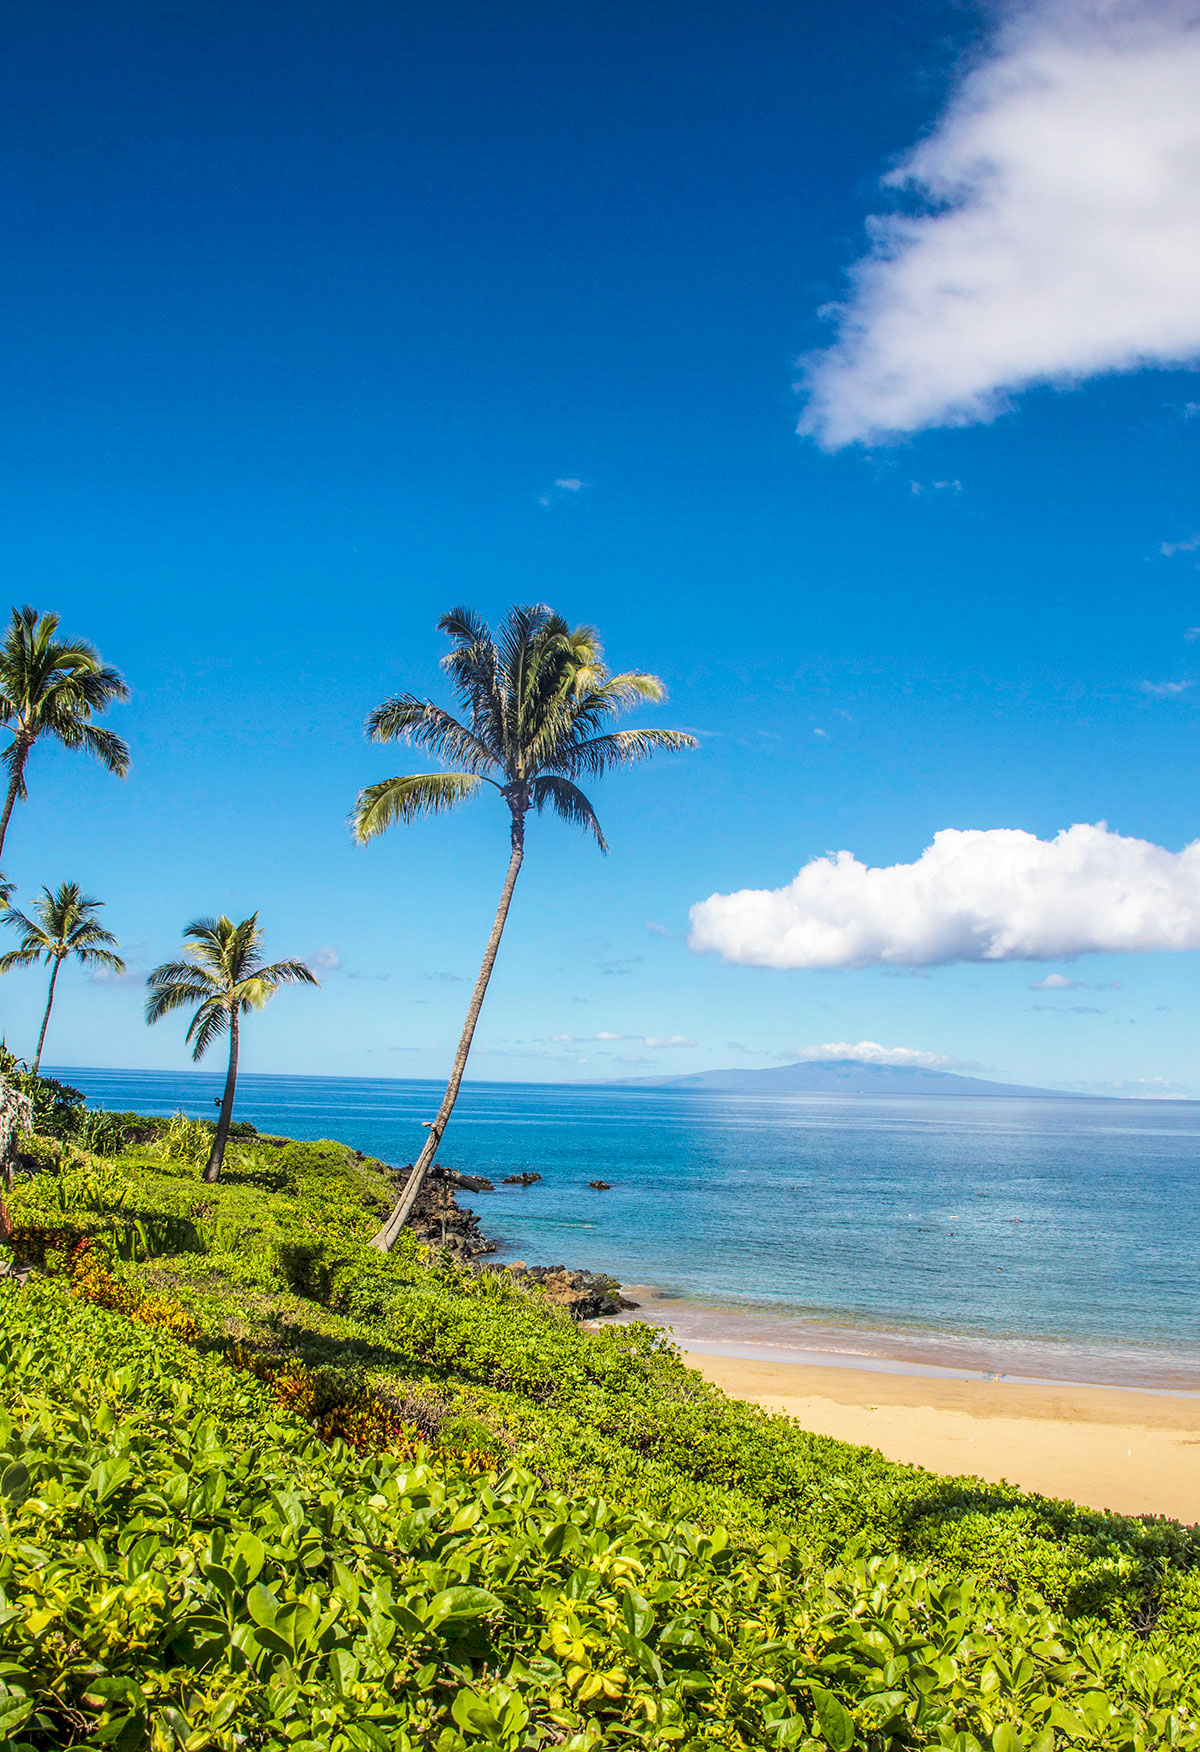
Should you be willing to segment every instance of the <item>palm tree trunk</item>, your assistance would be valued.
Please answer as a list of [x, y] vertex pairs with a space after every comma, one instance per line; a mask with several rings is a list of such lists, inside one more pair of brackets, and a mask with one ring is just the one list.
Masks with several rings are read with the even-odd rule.
[[524, 814], [514, 810], [512, 828], [512, 849], [506, 878], [444, 1096], [436, 1118], [428, 1130], [427, 1138], [401, 1194], [385, 1222], [369, 1244], [381, 1252], [388, 1252], [395, 1243], [410, 1212], [439, 1147], [453, 1110], [467, 1062], [475, 1029], [493, 969], [523, 857], [524, 839]]
[[2, 857], [4, 844], [12, 812], [21, 788], [24, 766], [28, 751], [23, 747], [16, 752], [9, 785], [2, 814], [0, 814], [0, 857]]
[[204, 1182], [215, 1183], [220, 1176], [232, 1113], [235, 1095], [239, 1049], [239, 1028], [238, 1013], [236, 1007], [232, 1011], [230, 1023], [230, 1051], [228, 1071], [216, 1131], [208, 1160], [203, 1175]]
[[54, 962], [49, 984], [47, 1000], [32, 1069], [34, 1075], [38, 1074], [39, 1066], [54, 998], [55, 986], [62, 960], [61, 956], [56, 956]]

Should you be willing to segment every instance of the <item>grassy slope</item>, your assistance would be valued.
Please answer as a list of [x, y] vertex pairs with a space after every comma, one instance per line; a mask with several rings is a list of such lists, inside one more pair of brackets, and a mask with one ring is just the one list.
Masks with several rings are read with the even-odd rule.
[[[618, 1742], [814, 1745], [953, 1743], [962, 1732], [1009, 1752], [1008, 1725], [1082, 1744], [1196, 1743], [1186, 1700], [1200, 1693], [1200, 1540], [1174, 1523], [1132, 1521], [895, 1464], [722, 1397], [642, 1327], [580, 1332], [539, 1297], [497, 1275], [477, 1278], [410, 1248], [384, 1260], [363, 1245], [390, 1193], [384, 1171], [336, 1145], [253, 1145], [220, 1188], [201, 1188], [193, 1168], [135, 1149], [114, 1164], [36, 1176], [14, 1198], [14, 1218], [121, 1230], [139, 1222], [145, 1258], [122, 1274], [187, 1309], [206, 1336], [199, 1347], [154, 1334], [158, 1385], [134, 1381], [107, 1394], [122, 1403], [114, 1430], [146, 1422], [148, 1466], [175, 1466], [186, 1446], [158, 1402], [188, 1370], [206, 1370], [199, 1394], [229, 1453], [266, 1430], [266, 1475], [375, 1465], [325, 1447], [204, 1344], [236, 1341], [243, 1356], [303, 1362], [310, 1418], [370, 1387], [390, 1400], [407, 1429], [433, 1444], [435, 1477], [459, 1503], [481, 1501], [480, 1451], [510, 1480], [477, 1524], [511, 1542], [513, 1492], [524, 1504], [519, 1606], [505, 1597], [484, 1557], [463, 1572], [506, 1608], [479, 1645], [415, 1643], [445, 1694], [424, 1726], [410, 1697], [380, 1742], [528, 1745], [574, 1736]], [[10, 1341], [7, 1399], [28, 1422], [32, 1376], [48, 1382], [41, 1424], [60, 1445], [74, 1417], [73, 1384], [106, 1365], [119, 1336], [143, 1346], [145, 1330], [50, 1287], [8, 1294], [2, 1320]], [[637, 1544], [635, 1605], [607, 1578], [582, 1617], [562, 1602], [589, 1567], [574, 1544], [527, 1533], [530, 1515], [544, 1530], [581, 1517]], [[255, 1745], [272, 1744], [270, 1687], [300, 1662], [252, 1642], [228, 1670], [201, 1666], [204, 1682], [236, 1693], [229, 1722]], [[481, 1660], [490, 1682], [515, 1684], [509, 1726], [474, 1727], [452, 1715], [459, 1673], [478, 1681]], [[60, 1336], [40, 1369], [13, 1361], [48, 1320]], [[674, 1617], [634, 1633], [657, 1588], [672, 1590]], [[230, 1424], [231, 1381], [252, 1405], [249, 1425]], [[67, 1744], [54, 1710], [29, 1744]], [[137, 1732], [164, 1731], [152, 1697]], [[179, 1680], [170, 1707], [192, 1722]], [[290, 1703], [311, 1724], [317, 1705]], [[329, 1726], [313, 1744], [342, 1744]]]

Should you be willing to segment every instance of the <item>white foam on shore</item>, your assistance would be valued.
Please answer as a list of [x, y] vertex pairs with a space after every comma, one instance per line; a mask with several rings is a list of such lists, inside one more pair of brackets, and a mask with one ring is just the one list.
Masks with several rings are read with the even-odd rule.
[[1007, 1382], [1012, 1384], [1099, 1388], [1200, 1399], [1200, 1357], [1193, 1359], [1146, 1347], [1114, 1344], [1110, 1347], [1059, 1341], [928, 1331], [893, 1331], [839, 1326], [772, 1309], [720, 1306], [643, 1284], [626, 1284], [622, 1292], [640, 1304], [636, 1310], [613, 1318], [619, 1322], [642, 1321], [668, 1331], [681, 1349], [703, 1354], [800, 1366], [819, 1366], [912, 1377]]

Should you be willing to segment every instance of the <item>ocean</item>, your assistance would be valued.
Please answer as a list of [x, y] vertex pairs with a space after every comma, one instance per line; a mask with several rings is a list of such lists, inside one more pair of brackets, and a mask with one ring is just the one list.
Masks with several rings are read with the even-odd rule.
[[[1063, 1099], [718, 1095], [690, 1090], [474, 1083], [465, 1085], [440, 1158], [447, 1166], [492, 1178], [497, 1190], [465, 1197], [498, 1247], [496, 1259], [604, 1270], [639, 1288], [640, 1312], [694, 1348], [746, 1355], [1200, 1391], [1200, 1103]], [[236, 1117], [296, 1138], [332, 1137], [397, 1166], [413, 1159], [442, 1089], [430, 1081], [247, 1075], [240, 1080]], [[64, 1068], [50, 1071], [84, 1090], [92, 1106], [213, 1116], [221, 1075]], [[529, 1189], [502, 1187], [500, 1178], [528, 1169], [544, 1177]]]

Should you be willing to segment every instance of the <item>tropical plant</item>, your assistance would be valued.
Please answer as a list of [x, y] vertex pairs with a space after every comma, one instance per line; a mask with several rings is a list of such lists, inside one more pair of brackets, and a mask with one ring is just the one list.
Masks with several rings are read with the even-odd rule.
[[451, 810], [491, 784], [509, 810], [511, 853], [506, 877], [442, 1103], [405, 1187], [373, 1244], [384, 1252], [394, 1245], [443, 1137], [456, 1100], [523, 859], [527, 814], [548, 808], [593, 835], [602, 852], [608, 848], [591, 803], [574, 781], [647, 760], [657, 752], [695, 747], [695, 738], [678, 731], [658, 729], [611, 730], [608, 726], [624, 709], [666, 698], [661, 679], [641, 671], [609, 673], [596, 630], [585, 625], [574, 628], [544, 605], [513, 606], [495, 635], [471, 608], [453, 608], [438, 623], [453, 645], [442, 665], [464, 710], [465, 724], [431, 701], [406, 693], [398, 693], [370, 714], [365, 730], [376, 742], [403, 739], [452, 764], [456, 770], [392, 777], [364, 788], [351, 818], [354, 836], [363, 843], [392, 825]]
[[182, 952], [185, 959], [160, 965], [149, 974], [145, 1014], [148, 1025], [181, 1008], [196, 1007], [185, 1037], [198, 1063], [216, 1038], [227, 1030], [230, 1037], [228, 1070], [217, 1124], [203, 1176], [208, 1183], [219, 1179], [232, 1117], [239, 1055], [239, 1019], [242, 1014], [264, 1008], [281, 986], [299, 983], [320, 984], [310, 969], [301, 960], [291, 959], [266, 965], [261, 956], [262, 936], [257, 911], [236, 925], [226, 916], [194, 920], [183, 932], [189, 940]]
[[91, 720], [115, 701], [129, 698], [128, 686], [116, 668], [103, 664], [95, 648], [85, 641], [56, 638], [60, 618], [55, 613], [42, 614], [28, 605], [12, 611], [10, 623], [0, 644], [0, 724], [11, 731], [12, 740], [1, 756], [10, 776], [0, 822], [0, 855], [16, 800], [26, 798], [25, 769], [32, 747], [45, 734], [69, 749], [85, 749], [119, 778], [127, 775], [130, 751], [121, 738]]
[[9, 908], [0, 914], [0, 921], [23, 934], [20, 947], [0, 955], [0, 973], [41, 962], [51, 967], [47, 1000], [32, 1067], [33, 1075], [37, 1075], [55, 994], [56, 981], [63, 961], [72, 957], [85, 966], [101, 967], [116, 974], [125, 972], [125, 962], [114, 952], [118, 939], [97, 922], [96, 915], [104, 902], [85, 896], [77, 883], [63, 882], [54, 894], [46, 887], [32, 909], [36, 916], [32, 919], [18, 909]]
[[31, 1100], [35, 1132], [45, 1137], [61, 1140], [77, 1137], [82, 1122], [85, 1097], [82, 1091], [54, 1079], [32, 1072], [26, 1062], [17, 1058], [8, 1048], [4, 1040], [0, 1038], [0, 1077]]

